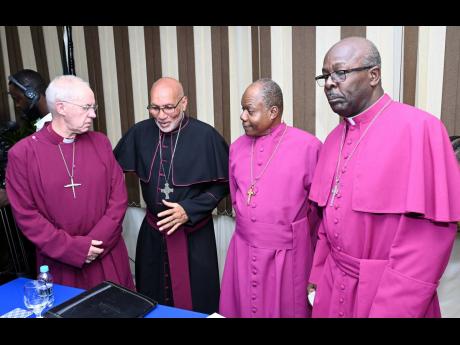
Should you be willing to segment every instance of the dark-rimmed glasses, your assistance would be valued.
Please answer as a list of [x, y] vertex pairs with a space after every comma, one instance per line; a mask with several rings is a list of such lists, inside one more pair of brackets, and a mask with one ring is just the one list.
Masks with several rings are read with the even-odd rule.
[[169, 105], [161, 106], [161, 107], [154, 104], [149, 104], [147, 107], [147, 109], [154, 115], [158, 115], [162, 109], [164, 113], [168, 115], [172, 115], [175, 111], [177, 107], [182, 100], [185, 96], [186, 95], [182, 96], [176, 104], [175, 106]]
[[98, 104], [90, 105], [91, 104], [82, 105], [67, 101], [63, 100], [62, 100], [58, 102], [62, 102], [67, 103], [78, 106], [84, 110], [86, 112], [92, 109], [93, 109], [95, 113], [98, 107]]
[[315, 77], [315, 79], [317, 83], [320, 87], [324, 87], [326, 81], [329, 77], [330, 76], [333, 82], [338, 83], [344, 82], [346, 80], [346, 76], [347, 74], [352, 72], [366, 70], [374, 67], [377, 65], [371, 65], [369, 66], [365, 66], [344, 70], [340, 70], [325, 74]]

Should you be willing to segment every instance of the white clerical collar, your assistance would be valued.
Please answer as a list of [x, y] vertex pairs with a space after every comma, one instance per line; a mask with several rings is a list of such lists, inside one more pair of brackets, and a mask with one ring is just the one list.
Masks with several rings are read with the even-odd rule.
[[356, 118], [361, 115], [365, 113], [381, 100], [385, 95], [385, 92], [382, 96], [371, 105], [363, 111], [358, 114], [351, 117], [347, 117], [345, 118], [350, 125], [355, 126], [356, 124], [356, 122], [352, 119]]
[[356, 124], [356, 123], [353, 119], [353, 117], [349, 117], [351, 118], [346, 118], [347, 121], [350, 125], [355, 126]]
[[75, 141], [75, 138], [63, 138], [63, 143], [67, 144], [72, 143]]

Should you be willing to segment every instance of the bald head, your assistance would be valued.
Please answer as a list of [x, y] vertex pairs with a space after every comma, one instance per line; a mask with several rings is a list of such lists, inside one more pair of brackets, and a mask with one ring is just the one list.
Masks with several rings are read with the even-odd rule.
[[179, 126], [187, 106], [188, 101], [186, 95], [185, 97], [182, 84], [174, 78], [165, 77], [159, 79], [152, 85], [150, 93], [150, 101], [149, 110], [150, 114], [155, 120], [161, 131], [167, 133], [172, 131]]
[[372, 42], [362, 37], [349, 37], [340, 41], [331, 47], [324, 58], [322, 72], [325, 77], [324, 82], [324, 90], [329, 103], [333, 111], [343, 117], [349, 117], [357, 115], [375, 103], [384, 93], [381, 83], [381, 74], [380, 70], [381, 60], [379, 52]]
[[327, 53], [325, 59], [326, 59], [328, 55], [333, 54], [342, 58], [344, 62], [351, 63], [355, 63], [359, 64], [363, 66], [368, 66], [381, 65], [381, 58], [378, 50], [374, 44], [370, 41], [362, 37], [347, 37], [332, 46]]
[[163, 77], [154, 82], [151, 89], [151, 95], [160, 93], [163, 94], [168, 94], [171, 96], [180, 98], [180, 97], [184, 96], [184, 93], [182, 84], [177, 80], [173, 78], [167, 77]]

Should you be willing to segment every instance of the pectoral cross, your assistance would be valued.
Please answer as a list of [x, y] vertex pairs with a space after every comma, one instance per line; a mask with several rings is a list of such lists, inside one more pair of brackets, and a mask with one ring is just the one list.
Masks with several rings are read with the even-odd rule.
[[340, 181], [336, 181], [336, 182], [333, 188], [331, 193], [332, 195], [331, 199], [330, 206], [333, 206], [334, 200], [337, 195], [339, 191], [339, 186], [338, 188], [339, 182]]
[[254, 190], [254, 185], [251, 185], [247, 192], [248, 197], [247, 201], [247, 205], [249, 205], [251, 200], [252, 199], [250, 198], [256, 194]]
[[168, 182], [166, 182], [164, 188], [160, 190], [164, 195], [165, 193], [165, 199], [168, 200], [169, 200], [169, 194], [173, 192], [174, 190], [172, 187], [171, 189]]
[[79, 183], [74, 183], [73, 177], [70, 177], [70, 179], [71, 183], [64, 186], [66, 188], [70, 188], [68, 187], [72, 188], [72, 192], [73, 192], [74, 199], [76, 199], [75, 191], [75, 187], [81, 186], [81, 184]]

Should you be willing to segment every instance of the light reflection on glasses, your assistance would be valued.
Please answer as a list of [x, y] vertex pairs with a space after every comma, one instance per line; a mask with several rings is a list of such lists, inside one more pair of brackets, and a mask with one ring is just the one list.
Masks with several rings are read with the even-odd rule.
[[149, 104], [147, 107], [147, 109], [154, 115], [158, 115], [162, 109], [164, 113], [168, 115], [172, 115], [175, 111], [177, 107], [181, 101], [185, 96], [186, 95], [182, 96], [176, 104], [175, 106], [172, 105], [158, 106], [154, 104]]
[[92, 109], [93, 109], [95, 113], [98, 107], [98, 104], [90, 105], [91, 104], [82, 105], [67, 101], [59, 101], [62, 102], [67, 103], [78, 106], [84, 110], [86, 112]]

